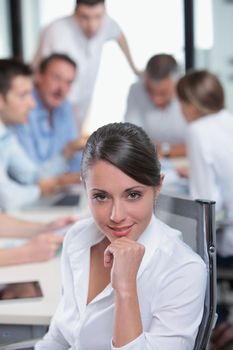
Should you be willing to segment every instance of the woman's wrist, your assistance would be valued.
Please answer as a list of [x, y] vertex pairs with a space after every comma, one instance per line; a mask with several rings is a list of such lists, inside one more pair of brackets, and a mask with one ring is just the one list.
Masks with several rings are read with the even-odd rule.
[[124, 286], [125, 287], [121, 286], [120, 288], [115, 288], [115, 294], [116, 298], [123, 300], [128, 300], [137, 296], [137, 289], [136, 282], [135, 284]]

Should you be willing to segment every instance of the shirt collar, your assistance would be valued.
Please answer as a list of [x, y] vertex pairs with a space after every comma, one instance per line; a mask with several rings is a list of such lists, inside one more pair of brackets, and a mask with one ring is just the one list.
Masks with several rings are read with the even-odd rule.
[[[68, 247], [68, 254], [73, 274], [73, 281], [77, 305], [81, 314], [85, 312], [86, 306], [86, 301], [88, 290], [88, 278], [90, 259], [90, 252], [89, 248], [103, 239], [104, 235], [98, 230], [93, 219], [91, 218], [83, 222], [77, 235], [77, 229], [74, 225], [72, 238], [70, 241]], [[164, 237], [166, 236], [167, 226], [162, 223], [153, 214], [150, 223], [137, 241], [145, 246], [145, 252], [137, 276], [137, 280], [139, 279], [143, 272], [147, 267], [156, 250], [162, 245], [167, 245], [168, 248], [164, 247], [169, 251], [169, 242], [163, 242]], [[93, 303], [112, 294], [113, 289], [110, 283], [92, 302]]]
[[101, 36], [105, 28], [107, 19], [107, 15], [105, 14], [101, 28], [99, 30], [94, 37], [90, 38], [87, 37], [84, 33], [80, 26], [75, 14], [75, 12], [72, 16], [71, 14], [71, 19], [75, 28], [77, 32], [76, 34], [78, 34], [81, 39], [82, 37], [83, 42], [87, 43], [85, 44], [90, 44], [96, 40], [99, 36]]
[[141, 235], [138, 240], [138, 242], [142, 244], [145, 248], [145, 252], [138, 272], [137, 278], [139, 278], [148, 265], [150, 260], [154, 254], [156, 250], [160, 247], [161, 239], [161, 231], [160, 222], [153, 214], [151, 220], [151, 221], [145, 230]]
[[40, 94], [39, 90], [37, 86], [34, 86], [33, 91], [32, 93], [34, 98], [36, 102], [36, 107], [39, 107], [45, 109], [47, 112], [47, 109], [44, 104]]
[[[145, 251], [143, 259], [139, 269], [138, 276], [139, 277], [146, 267], [154, 253], [159, 247], [161, 242], [163, 228], [162, 223], [153, 214], [149, 224], [139, 238], [138, 242], [145, 246]], [[88, 249], [102, 240], [104, 236], [98, 229], [93, 219], [86, 220], [86, 224], [82, 226], [78, 235], [73, 236], [76, 242], [72, 243], [70, 242], [68, 249], [69, 249], [69, 255], [75, 257], [81, 251]], [[78, 251], [77, 248], [77, 243], [78, 245]]]

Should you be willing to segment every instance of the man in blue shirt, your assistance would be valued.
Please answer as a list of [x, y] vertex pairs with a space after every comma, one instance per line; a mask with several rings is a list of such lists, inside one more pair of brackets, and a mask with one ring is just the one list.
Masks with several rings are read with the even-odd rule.
[[[69, 171], [79, 171], [80, 165], [81, 153], [75, 151], [79, 151], [85, 145], [85, 139], [77, 139], [78, 134], [71, 104], [66, 99], [68, 93], [76, 75], [76, 63], [64, 54], [54, 54], [42, 60], [40, 64], [35, 86], [33, 92], [33, 97], [36, 102], [36, 106], [29, 114], [27, 123], [15, 126], [15, 131], [21, 144], [32, 161], [39, 165], [45, 162], [51, 163], [47, 173], [54, 175]], [[56, 156], [61, 161], [53, 161]]]
[[29, 67], [17, 61], [0, 59], [0, 64], [0, 208], [7, 210], [29, 204], [40, 198], [40, 196], [45, 196], [55, 192], [67, 183], [61, 176], [53, 176], [54, 170], [59, 168], [59, 166], [67, 162], [66, 157], [70, 156], [69, 149], [65, 149], [64, 154], [59, 154], [47, 162], [45, 162], [39, 166], [29, 158], [20, 144], [12, 129], [15, 124], [23, 124], [27, 122], [27, 116], [29, 112], [35, 105], [32, 95], [32, 84], [31, 71]]

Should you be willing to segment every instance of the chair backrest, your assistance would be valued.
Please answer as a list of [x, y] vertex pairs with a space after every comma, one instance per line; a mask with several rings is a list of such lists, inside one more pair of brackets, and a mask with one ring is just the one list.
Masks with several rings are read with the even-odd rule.
[[198, 254], [199, 254], [206, 264], [208, 273], [208, 277], [207, 284], [203, 317], [199, 329], [195, 344], [194, 350], [203, 350], [207, 348], [212, 330], [214, 326], [216, 317], [216, 241], [215, 218], [215, 202], [206, 200], [195, 200], [186, 199], [160, 194], [156, 204], [156, 216], [172, 227], [176, 228], [182, 232], [184, 241]]

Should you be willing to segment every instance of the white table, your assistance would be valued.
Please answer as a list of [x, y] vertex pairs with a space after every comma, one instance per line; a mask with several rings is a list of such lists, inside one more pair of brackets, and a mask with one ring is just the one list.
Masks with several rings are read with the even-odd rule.
[[25, 301], [6, 301], [0, 302], [0, 324], [38, 325], [49, 325], [52, 315], [53, 315], [59, 300], [61, 292], [60, 258], [60, 256], [58, 256], [47, 262], [21, 265], [12, 267], [5, 267], [0, 269], [0, 279], [1, 283], [35, 281], [39, 281], [43, 292], [43, 297], [34, 301], [27, 300]]
[[39, 281], [44, 296], [33, 301], [28, 300], [26, 301], [6, 301], [0, 302], [0, 344], [5, 344], [32, 339], [41, 338], [46, 332], [52, 316], [56, 309], [61, 293], [60, 255], [47, 262], [21, 265], [12, 267], [5, 267], [0, 269], [0, 279], [1, 283], [14, 282]]
[[[47, 262], [21, 265], [9, 267], [0, 268], [0, 283], [35, 281], [39, 281], [43, 294], [43, 298], [32, 301], [6, 301], [0, 302], [0, 345], [29, 339], [42, 337], [45, 332], [56, 309], [61, 293], [60, 253], [55, 258]], [[77, 215], [78, 219], [88, 215], [87, 204], [84, 193], [82, 193], [80, 203], [78, 207], [45, 207], [47, 206], [29, 208], [12, 212], [11, 214], [20, 218], [38, 221], [49, 221], [67, 215]]]

